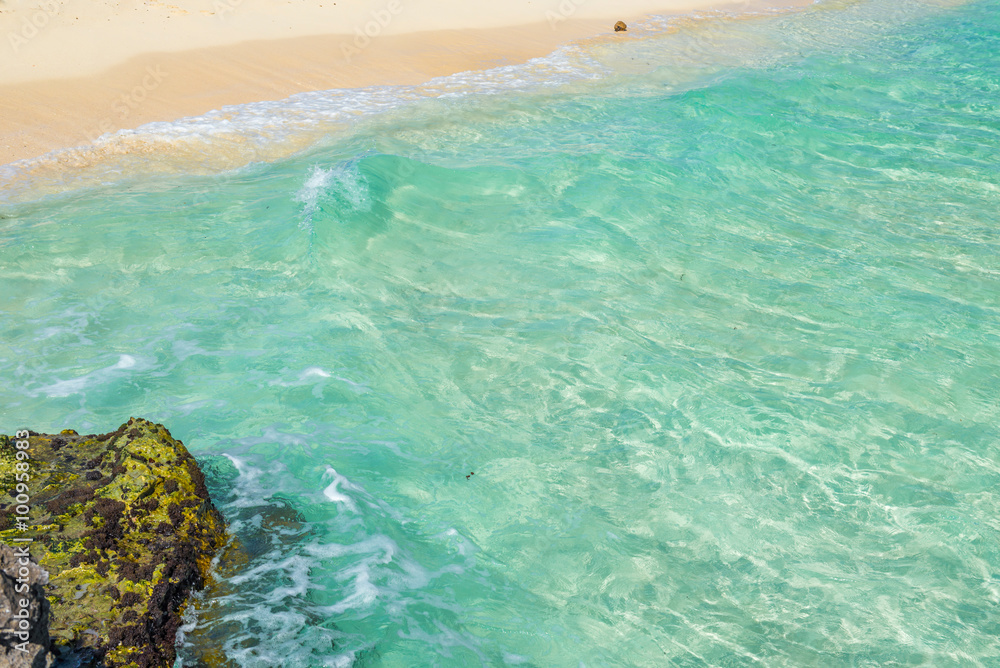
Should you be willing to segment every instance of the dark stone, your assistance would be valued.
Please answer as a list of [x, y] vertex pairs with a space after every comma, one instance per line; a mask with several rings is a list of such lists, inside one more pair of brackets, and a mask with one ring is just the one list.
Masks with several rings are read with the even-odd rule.
[[[0, 665], [9, 668], [49, 668], [55, 659], [50, 650], [49, 625], [50, 605], [47, 599], [44, 585], [48, 584], [48, 574], [29, 557], [23, 556], [24, 543], [13, 547], [7, 544], [0, 544]], [[23, 577], [23, 569], [27, 569], [27, 577]], [[20, 637], [14, 633], [24, 633]], [[26, 613], [26, 618], [19, 618]]]
[[[68, 430], [56, 435], [29, 433], [31, 478], [27, 494], [32, 500], [28, 531], [0, 523], [0, 540], [12, 544], [14, 537], [33, 536], [32, 553], [51, 577], [46, 592], [52, 601], [52, 620], [45, 638], [59, 662], [83, 668], [173, 668], [176, 656], [175, 642], [182, 609], [193, 591], [204, 586], [212, 557], [229, 540], [223, 520], [211, 501], [194, 457], [161, 425], [134, 418], [112, 433], [82, 436]], [[10, 438], [0, 434], [0, 487], [14, 487], [17, 454]], [[0, 656], [0, 667], [41, 668], [47, 664], [11, 663]], [[59, 529], [34, 533], [30, 527], [56, 525]]]

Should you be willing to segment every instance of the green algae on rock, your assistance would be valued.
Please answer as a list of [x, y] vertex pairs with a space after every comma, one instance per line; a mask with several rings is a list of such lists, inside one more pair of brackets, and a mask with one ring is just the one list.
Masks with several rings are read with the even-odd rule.
[[62, 655], [73, 652], [88, 665], [112, 668], [155, 668], [172, 666], [175, 659], [175, 637], [181, 622], [180, 614], [191, 592], [203, 586], [213, 557], [228, 540], [224, 521], [209, 498], [202, 472], [186, 448], [161, 425], [133, 417], [113, 433], [81, 436], [69, 429], [55, 436], [29, 432], [28, 467], [29, 526], [26, 533], [13, 524], [17, 460], [14, 440], [0, 435], [0, 484], [6, 494], [0, 498], [0, 540], [11, 545], [14, 538], [32, 537], [31, 554], [50, 575], [47, 591], [51, 606], [50, 632], [54, 651]]

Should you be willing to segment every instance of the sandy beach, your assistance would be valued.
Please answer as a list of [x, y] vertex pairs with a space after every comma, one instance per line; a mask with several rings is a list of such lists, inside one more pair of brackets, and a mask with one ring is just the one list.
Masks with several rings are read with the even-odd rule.
[[678, 14], [704, 10], [740, 12], [808, 4], [804, 1], [720, 3], [716, 0], [610, 0], [516, 1], [502, 4], [453, 0], [432, 3], [410, 0], [280, 2], [276, 0], [177, 0], [176, 4], [141, 0], [0, 0], [0, 27], [6, 52], [0, 74], [0, 164], [36, 157], [54, 150], [87, 145], [105, 133], [204, 113], [227, 105], [281, 99], [298, 92], [379, 85], [416, 84], [447, 74], [520, 63], [552, 52], [559, 45], [585, 39], [634, 38], [612, 32], [616, 20], [632, 23], [649, 14]]

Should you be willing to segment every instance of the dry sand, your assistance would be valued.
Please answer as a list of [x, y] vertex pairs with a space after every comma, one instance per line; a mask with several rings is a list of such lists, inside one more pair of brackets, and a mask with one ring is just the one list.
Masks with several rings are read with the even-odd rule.
[[97, 0], [0, 0], [0, 165], [59, 149], [84, 145], [107, 132], [204, 113], [229, 104], [281, 99], [298, 92], [386, 84], [417, 84], [442, 75], [524, 62], [550, 53], [561, 44], [584, 39], [616, 39], [612, 26], [619, 18], [631, 23], [647, 14], [673, 14], [713, 8], [739, 12], [769, 7], [809, 4], [807, 0], [726, 3], [712, 0], [374, 0]]

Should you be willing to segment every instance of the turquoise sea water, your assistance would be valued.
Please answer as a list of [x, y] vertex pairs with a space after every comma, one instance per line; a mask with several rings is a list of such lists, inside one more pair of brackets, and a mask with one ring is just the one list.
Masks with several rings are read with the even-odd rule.
[[287, 118], [328, 119], [322, 140], [304, 153], [220, 173], [199, 169], [231, 135], [198, 135], [209, 121], [152, 128], [185, 144], [180, 156], [126, 157], [35, 199], [23, 185], [8, 185], [0, 203], [1, 429], [107, 431], [135, 414], [165, 423], [204, 463], [220, 508], [248, 550], [248, 564], [219, 564], [219, 582], [190, 614], [182, 654], [192, 663], [214, 655], [241, 666], [1000, 666], [1000, 166], [1000, 1], [953, 4], [898, 1], [821, 2], [803, 12], [739, 19], [653, 20], [626, 39], [472, 79], [447, 79], [426, 90], [351, 92], [376, 107], [349, 124], [332, 114], [344, 93], [298, 98], [284, 105], [230, 111], [266, 141], [302, 129]]

